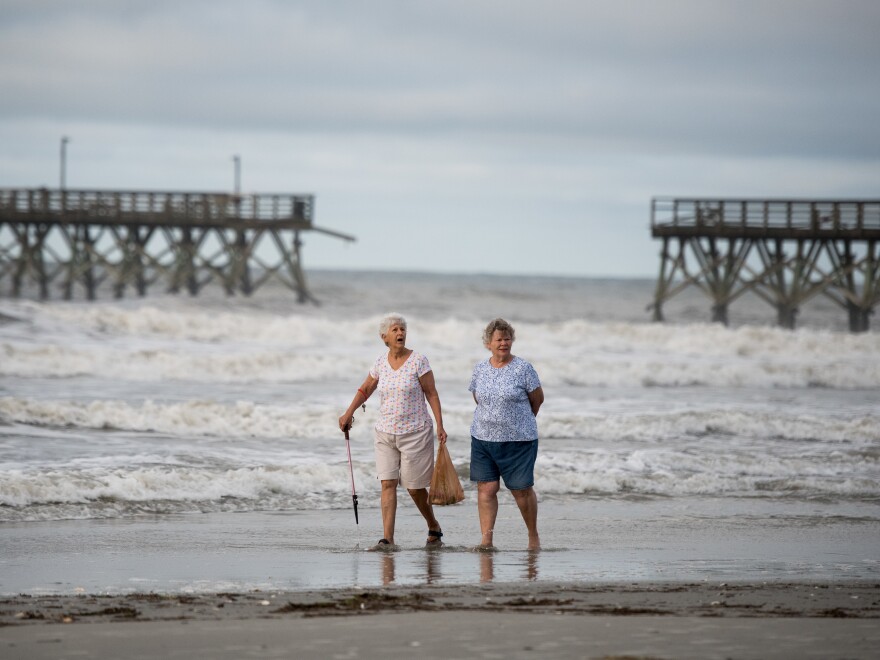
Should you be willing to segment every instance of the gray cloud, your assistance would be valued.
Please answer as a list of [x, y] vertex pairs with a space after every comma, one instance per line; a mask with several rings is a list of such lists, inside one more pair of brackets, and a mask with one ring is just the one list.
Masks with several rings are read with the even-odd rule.
[[21, 4], [2, 25], [0, 84], [7, 93], [0, 105], [3, 118], [44, 117], [273, 130], [394, 133], [400, 131], [559, 135], [632, 149], [772, 154], [832, 154], [868, 158], [880, 153], [880, 131], [871, 130], [880, 107], [880, 41], [876, 37], [880, 11], [874, 2], [676, 2], [597, 4], [578, 2], [465, 3], [387, 2], [123, 3], [98, 2], [73, 12], [68, 3]]

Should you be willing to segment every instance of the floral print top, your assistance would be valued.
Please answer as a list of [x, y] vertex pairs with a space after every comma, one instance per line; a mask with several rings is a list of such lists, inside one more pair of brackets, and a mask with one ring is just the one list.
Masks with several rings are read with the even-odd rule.
[[379, 416], [375, 429], [386, 433], [403, 434], [418, 431], [431, 424], [424, 393], [418, 378], [431, 371], [428, 358], [413, 350], [402, 366], [396, 370], [392, 369], [388, 360], [388, 353], [378, 357], [369, 372], [372, 377], [378, 380], [378, 391], [380, 395], [380, 405]]

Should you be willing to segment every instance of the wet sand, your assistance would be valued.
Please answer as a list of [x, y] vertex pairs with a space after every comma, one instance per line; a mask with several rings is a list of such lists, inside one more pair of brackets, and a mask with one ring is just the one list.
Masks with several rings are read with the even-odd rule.
[[877, 658], [880, 638], [880, 584], [785, 582], [753, 583], [649, 583], [613, 584], [533, 583], [340, 589], [288, 592], [213, 593], [200, 595], [141, 593], [123, 595], [19, 596], [0, 598], [0, 656], [7, 658], [110, 657], [146, 658], [203, 657], [394, 657], [727, 658], [816, 657]]
[[365, 552], [382, 534], [379, 511], [364, 506], [358, 527], [350, 510], [162, 516], [101, 520], [77, 520], [4, 524], [0, 538], [0, 595], [167, 593], [282, 592], [375, 587], [530, 582], [627, 584], [637, 582], [722, 583], [765, 581], [880, 582], [880, 529], [874, 504], [847, 505], [806, 502], [759, 502], [744, 500], [542, 501], [539, 518], [544, 550], [537, 557], [528, 552], [520, 514], [507, 495], [501, 503], [496, 531], [497, 553], [488, 555], [471, 551], [480, 536], [473, 504], [446, 507], [436, 512], [445, 531], [443, 552], [424, 552], [424, 523], [411, 504], [398, 509], [398, 553]]
[[475, 524], [472, 506], [442, 509], [446, 547], [425, 551], [423, 523], [410, 506], [399, 511], [398, 552], [366, 552], [366, 545], [380, 533], [378, 511], [364, 508], [360, 528], [353, 529], [351, 511], [225, 514], [111, 520], [5, 524], [0, 549], [0, 658], [327, 658], [332, 657], [527, 658], [880, 658], [880, 585], [877, 550], [880, 528], [870, 506], [729, 501], [699, 503], [658, 500], [607, 502], [542, 502], [542, 553], [525, 552], [521, 518], [510, 503], [501, 505], [495, 554], [472, 551]]

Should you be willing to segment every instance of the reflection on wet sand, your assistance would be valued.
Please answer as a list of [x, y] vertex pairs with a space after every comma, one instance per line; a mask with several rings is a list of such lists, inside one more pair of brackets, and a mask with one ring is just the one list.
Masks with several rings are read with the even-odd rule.
[[[443, 579], [442, 565], [444, 557], [449, 551], [426, 551], [413, 566], [412, 559], [413, 555], [399, 557], [397, 552], [381, 552], [380, 559], [381, 583], [386, 586], [396, 584], [399, 568], [403, 570], [401, 577], [404, 583], [411, 583], [414, 576], [415, 582], [429, 585], [442, 583]], [[463, 554], [455, 553], [455, 558], [459, 559], [469, 556], [475, 556], [479, 564], [479, 582], [484, 583], [494, 582], [496, 575], [495, 563], [499, 561], [499, 568], [505, 569], [516, 568], [520, 580], [533, 581], [538, 579], [540, 552], [524, 552], [470, 551]], [[510, 579], [510, 570], [502, 570], [506, 574], [505, 581]], [[397, 565], [398, 559], [402, 562], [401, 567]]]
[[428, 550], [425, 555], [425, 573], [426, 584], [433, 584], [442, 580], [442, 576], [440, 566], [440, 562], [439, 551]]
[[488, 551], [480, 551], [479, 555], [480, 557], [480, 582], [483, 583], [492, 582], [494, 579], [494, 552]]
[[395, 561], [393, 553], [384, 553], [382, 556], [381, 567], [382, 565], [382, 581], [383, 585], [393, 584], [395, 580]]
[[[424, 567], [422, 572], [422, 576], [425, 584], [432, 584], [442, 581], [442, 574], [440, 568], [441, 560], [437, 551], [427, 551], [424, 556]], [[382, 584], [387, 586], [395, 583], [396, 577], [396, 562], [395, 553], [391, 552], [387, 552], [382, 554], [381, 560]]]
[[[480, 565], [480, 583], [486, 583], [494, 581], [495, 572], [494, 564], [498, 555], [495, 551], [479, 551]], [[536, 580], [538, 576], [538, 560], [540, 553], [535, 551], [529, 551], [525, 553], [525, 560], [523, 561], [521, 577], [525, 580], [530, 581]], [[504, 555], [505, 560], [512, 556], [520, 557], [519, 552], [515, 555]]]

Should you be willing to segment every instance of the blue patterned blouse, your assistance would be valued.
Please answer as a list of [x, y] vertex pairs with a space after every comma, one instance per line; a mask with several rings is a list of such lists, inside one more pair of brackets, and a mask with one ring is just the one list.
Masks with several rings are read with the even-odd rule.
[[494, 442], [517, 441], [530, 441], [538, 439], [538, 432], [536, 419], [531, 409], [528, 394], [541, 386], [537, 373], [530, 363], [518, 357], [514, 357], [511, 362], [501, 368], [492, 367], [488, 359], [480, 362], [475, 366], [469, 388], [476, 396], [477, 404], [471, 429], [471, 435], [480, 440]]

